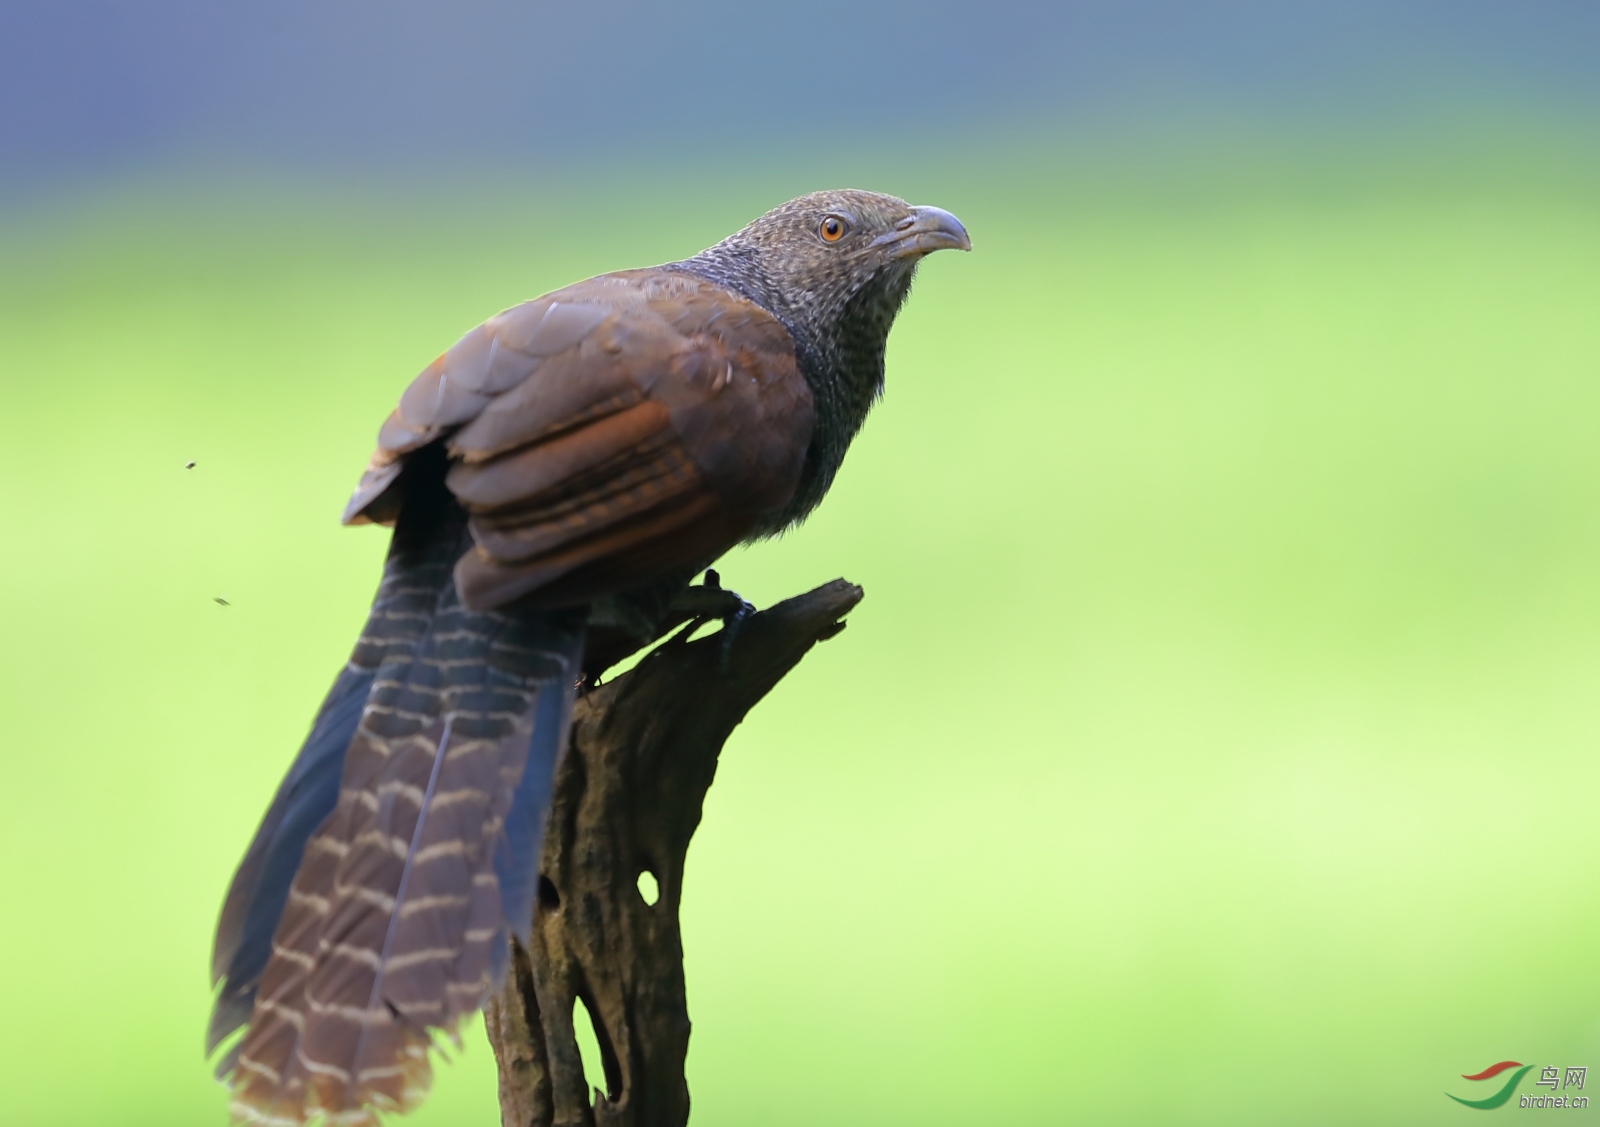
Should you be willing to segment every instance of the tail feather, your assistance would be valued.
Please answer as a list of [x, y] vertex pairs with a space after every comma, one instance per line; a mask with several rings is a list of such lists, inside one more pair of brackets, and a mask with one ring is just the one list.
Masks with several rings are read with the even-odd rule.
[[[458, 536], [448, 530], [402, 527], [398, 530], [371, 612], [351, 658], [327, 695], [304, 745], [279, 788], [231, 884], [220, 917], [213, 950], [212, 983], [222, 982], [206, 1037], [208, 1054], [250, 1019], [260, 981], [271, 952], [271, 942], [310, 837], [335, 808], [345, 756], [381, 665], [410, 655], [422, 639], [442, 591], [453, 581], [452, 570], [460, 553]], [[229, 1052], [218, 1064], [218, 1077], [233, 1071], [235, 1053]]]
[[[336, 680], [303, 747], [283, 781], [234, 878], [221, 915], [213, 952], [213, 985], [223, 982], [207, 1033], [207, 1054], [249, 1019], [258, 981], [270, 955], [272, 931], [288, 899], [291, 881], [304, 852], [305, 843], [335, 806], [346, 747], [353, 735], [374, 675], [349, 665]], [[222, 1071], [232, 1070], [231, 1058], [224, 1058]]]
[[[536, 707], [527, 763], [512, 798], [494, 860], [503, 914], [514, 935], [525, 944], [529, 943], [537, 885], [539, 848], [543, 839], [546, 817], [551, 805], [555, 768], [566, 749], [574, 700], [575, 680], [569, 676], [563, 684], [566, 691], [542, 695]], [[583, 656], [580, 648], [566, 655], [576, 669]], [[504, 966], [496, 966], [491, 976], [498, 982]]]
[[[432, 1029], [453, 1031], [460, 1019], [483, 1006], [503, 966], [510, 931], [524, 932], [531, 919], [538, 836], [562, 744], [583, 646], [582, 617], [570, 612], [469, 612], [449, 583], [442, 588], [422, 639], [410, 653], [394, 653], [377, 671], [359, 723], [346, 751], [335, 807], [310, 840], [290, 888], [233, 1075], [234, 1111], [245, 1119], [299, 1124], [319, 1110], [340, 1123], [371, 1123], [370, 1110], [406, 1110], [426, 1092]], [[526, 899], [527, 919], [510, 913]]]

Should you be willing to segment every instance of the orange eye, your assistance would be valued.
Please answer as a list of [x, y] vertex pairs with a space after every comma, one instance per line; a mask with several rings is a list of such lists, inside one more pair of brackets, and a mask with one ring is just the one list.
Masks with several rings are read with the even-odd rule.
[[848, 231], [849, 225], [842, 217], [831, 215], [824, 218], [819, 226], [819, 234], [824, 241], [834, 243], [840, 240]]

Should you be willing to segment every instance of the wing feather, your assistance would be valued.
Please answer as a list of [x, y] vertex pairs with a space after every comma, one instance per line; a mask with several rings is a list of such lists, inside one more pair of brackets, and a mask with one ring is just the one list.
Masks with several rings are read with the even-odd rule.
[[476, 328], [416, 377], [380, 433], [379, 446], [346, 511], [346, 521], [389, 520], [398, 509], [402, 466], [412, 451], [444, 440], [451, 457], [448, 486], [467, 510], [475, 547], [458, 564], [457, 582], [468, 605], [483, 610], [524, 598], [555, 606], [646, 581], [664, 569], [708, 563], [786, 503], [797, 487], [811, 437], [814, 407], [787, 331], [761, 308], [688, 275], [658, 269], [603, 276], [510, 309]]

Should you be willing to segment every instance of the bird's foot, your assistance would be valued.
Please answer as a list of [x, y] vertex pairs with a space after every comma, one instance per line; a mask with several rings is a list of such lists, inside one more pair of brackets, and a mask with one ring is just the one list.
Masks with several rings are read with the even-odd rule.
[[756, 608], [733, 591], [722, 587], [718, 573], [713, 569], [707, 569], [702, 585], [685, 587], [672, 601], [672, 611], [689, 617], [689, 625], [677, 635], [675, 641], [684, 642], [701, 626], [715, 618], [723, 624], [718, 636], [719, 650], [719, 669], [725, 671], [728, 667], [733, 645], [744, 622], [755, 613]]

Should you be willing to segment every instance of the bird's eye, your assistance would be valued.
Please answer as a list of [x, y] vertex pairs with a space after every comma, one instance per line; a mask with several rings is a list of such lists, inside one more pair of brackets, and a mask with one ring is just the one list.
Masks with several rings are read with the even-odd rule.
[[848, 221], [837, 215], [829, 215], [822, 220], [818, 229], [821, 237], [825, 242], [834, 243], [842, 239], [849, 229]]

